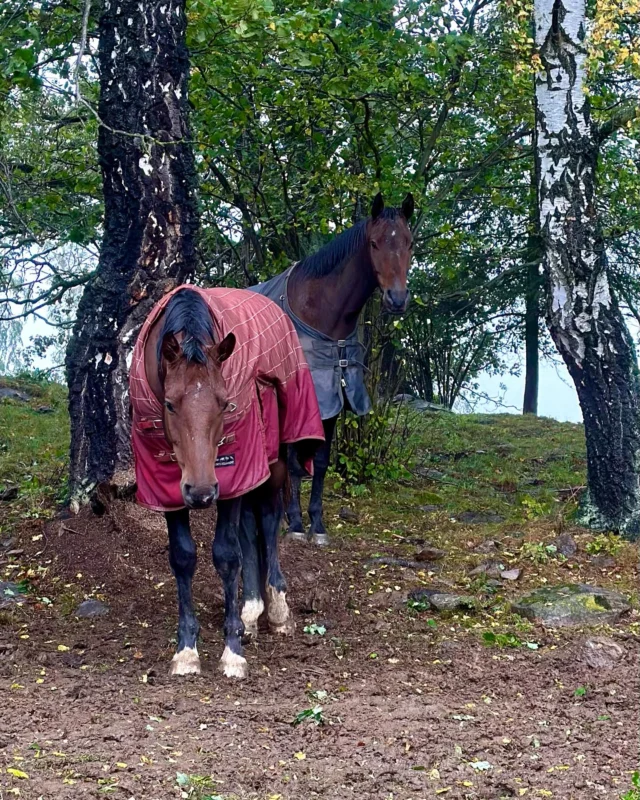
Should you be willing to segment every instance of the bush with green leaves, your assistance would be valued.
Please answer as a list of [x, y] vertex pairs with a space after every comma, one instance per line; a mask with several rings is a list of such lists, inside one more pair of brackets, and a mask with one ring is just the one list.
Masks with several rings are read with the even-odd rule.
[[400, 406], [395, 406], [388, 402], [375, 407], [368, 415], [359, 418], [351, 412], [346, 412], [339, 421], [336, 440], [337, 462], [335, 470], [339, 483], [353, 495], [366, 493], [366, 485], [374, 481], [407, 479], [411, 477], [410, 471], [417, 447], [416, 428], [416, 416]]

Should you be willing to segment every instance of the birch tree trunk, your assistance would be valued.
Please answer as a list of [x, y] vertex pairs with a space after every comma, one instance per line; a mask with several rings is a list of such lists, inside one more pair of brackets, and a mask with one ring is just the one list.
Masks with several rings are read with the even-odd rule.
[[104, 233], [97, 273], [84, 292], [66, 358], [71, 426], [70, 487], [73, 506], [89, 499], [96, 486], [111, 479], [116, 471], [127, 470], [131, 463], [128, 381], [128, 368], [137, 333], [151, 307], [166, 292], [186, 279], [194, 268], [194, 238], [197, 227], [194, 166], [187, 121], [187, 84], [189, 60], [185, 42], [185, 0], [105, 0], [100, 21], [99, 57], [100, 85], [98, 152], [102, 171], [105, 208]]
[[596, 207], [595, 184], [599, 142], [591, 122], [584, 92], [586, 19], [585, 0], [535, 0], [536, 43], [541, 63], [536, 80], [536, 152], [539, 183], [540, 230], [544, 251], [544, 265], [548, 288], [548, 321], [551, 334], [576, 386], [584, 420], [587, 449], [588, 490], [581, 504], [580, 522], [594, 528], [622, 531], [630, 539], [638, 538], [640, 510], [638, 468], [640, 445], [640, 383], [634, 346], [608, 282], [606, 258]]

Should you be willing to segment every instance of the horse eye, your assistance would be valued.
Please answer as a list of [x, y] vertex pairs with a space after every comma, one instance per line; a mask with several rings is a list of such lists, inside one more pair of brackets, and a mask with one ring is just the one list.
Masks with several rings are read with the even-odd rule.
[[378, 248], [378, 246], [374, 240], [371, 240], [370, 244], [372, 248], [377, 250]]
[[175, 413], [175, 409], [171, 402], [167, 401], [166, 400], [164, 404], [166, 408], [170, 413]]

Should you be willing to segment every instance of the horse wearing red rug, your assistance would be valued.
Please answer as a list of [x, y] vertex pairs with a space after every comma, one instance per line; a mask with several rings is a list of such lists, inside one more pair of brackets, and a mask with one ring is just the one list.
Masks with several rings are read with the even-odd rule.
[[[218, 499], [217, 523], [213, 545], [213, 562], [223, 582], [225, 598], [225, 649], [219, 666], [227, 676], [244, 677], [247, 671], [241, 641], [244, 635], [257, 635], [257, 622], [266, 601], [268, 621], [272, 630], [288, 634], [294, 627], [286, 600], [286, 585], [278, 559], [278, 532], [282, 515], [281, 489], [286, 478], [285, 444], [293, 444], [310, 470], [314, 451], [324, 438], [313, 382], [295, 331], [287, 316], [270, 300], [251, 292], [233, 289], [201, 289], [186, 285], [165, 296], [152, 310], [136, 342], [130, 373], [130, 393], [133, 411], [132, 433], [139, 503], [153, 510], [165, 512], [168, 527], [170, 563], [177, 581], [179, 606], [178, 648], [172, 662], [172, 675], [200, 672], [197, 642], [199, 627], [192, 605], [191, 585], [196, 563], [196, 548], [189, 530], [189, 509], [206, 508]], [[241, 569], [243, 576], [243, 607], [239, 613], [238, 584]]]

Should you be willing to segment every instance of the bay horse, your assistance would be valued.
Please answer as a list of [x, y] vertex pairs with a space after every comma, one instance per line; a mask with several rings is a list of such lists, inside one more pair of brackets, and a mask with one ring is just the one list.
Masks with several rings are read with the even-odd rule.
[[[190, 532], [189, 511], [208, 507], [217, 501], [217, 519], [212, 546], [213, 562], [224, 587], [224, 649], [219, 666], [226, 677], [244, 678], [248, 670], [242, 647], [243, 636], [257, 635], [258, 619], [266, 606], [269, 627], [273, 633], [292, 634], [294, 625], [286, 599], [286, 584], [278, 557], [279, 530], [283, 512], [282, 489], [287, 477], [286, 442], [296, 448], [300, 458], [309, 465], [323, 433], [312, 380], [293, 326], [284, 313], [270, 300], [248, 291], [233, 289], [202, 289], [192, 286], [177, 288], [155, 306], [142, 329], [135, 348], [130, 373], [130, 391], [133, 411], [132, 434], [136, 465], [137, 499], [143, 506], [165, 513], [169, 538], [169, 561], [177, 583], [179, 617], [177, 650], [171, 663], [171, 675], [201, 672], [197, 643], [199, 628], [192, 601], [192, 581], [196, 564], [196, 546]], [[237, 600], [240, 572], [243, 580], [243, 609]]]
[[386, 208], [382, 195], [378, 193], [372, 203], [370, 216], [339, 235], [324, 247], [271, 280], [251, 288], [277, 302], [292, 319], [311, 369], [322, 415], [325, 440], [314, 457], [313, 481], [308, 509], [310, 528], [307, 536], [303, 523], [300, 496], [300, 480], [304, 476], [294, 452], [290, 452], [291, 498], [287, 508], [288, 537], [310, 541], [320, 546], [328, 545], [329, 540], [323, 518], [323, 490], [337, 418], [344, 405], [358, 415], [366, 414], [371, 407], [364, 382], [364, 368], [357, 338], [358, 318], [366, 302], [378, 287], [382, 293], [382, 308], [392, 314], [403, 314], [408, 304], [407, 278], [412, 256], [413, 239], [408, 223], [415, 209], [412, 194], [406, 196], [400, 208]]

